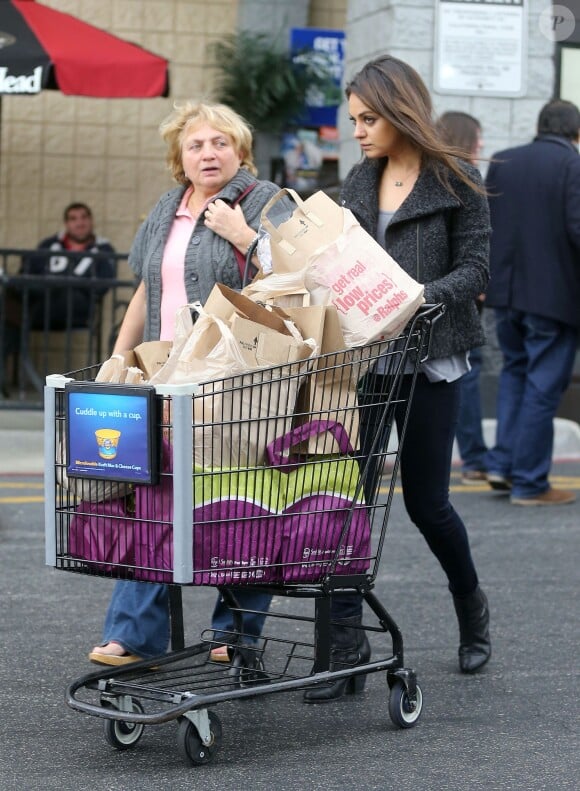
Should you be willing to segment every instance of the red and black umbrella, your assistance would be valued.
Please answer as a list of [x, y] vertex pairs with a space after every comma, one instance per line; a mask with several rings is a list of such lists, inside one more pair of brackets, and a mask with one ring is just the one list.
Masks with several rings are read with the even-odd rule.
[[32, 0], [0, 0], [0, 94], [35, 94], [45, 89], [55, 89], [69, 95], [109, 98], [141, 98], [166, 96], [168, 89], [168, 64], [165, 59], [76, 18]]

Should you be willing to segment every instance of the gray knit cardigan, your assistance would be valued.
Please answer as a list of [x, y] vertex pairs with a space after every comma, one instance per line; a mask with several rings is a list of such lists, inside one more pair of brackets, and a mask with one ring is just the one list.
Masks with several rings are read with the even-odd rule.
[[[171, 227], [186, 187], [180, 186], [163, 195], [139, 229], [134, 240], [129, 257], [129, 264], [139, 280], [144, 279], [146, 287], [146, 319], [143, 340], [157, 340], [160, 334], [161, 280], [161, 264], [164, 250]], [[196, 222], [185, 256], [184, 277], [188, 302], [205, 302], [215, 283], [222, 283], [233, 288], [240, 288], [241, 282], [239, 267], [231, 244], [205, 227], [202, 216]], [[245, 169], [241, 169], [216, 197], [231, 203], [237, 199], [250, 184], [256, 184], [252, 191], [242, 199], [240, 204], [248, 225], [257, 231], [263, 206], [281, 189], [276, 184], [266, 181], [259, 181]]]
[[[462, 352], [483, 344], [485, 338], [474, 299], [485, 290], [489, 277], [489, 242], [490, 228], [487, 198], [474, 191], [451, 174], [450, 181], [457, 198], [445, 189], [431, 169], [422, 169], [412, 191], [393, 216], [385, 234], [385, 248], [407, 273], [425, 285], [425, 298], [428, 303], [445, 303], [446, 313], [434, 326], [430, 357], [436, 359]], [[375, 238], [377, 232], [379, 179], [388, 160], [364, 160], [353, 167], [345, 179], [341, 193], [342, 204], [351, 210], [364, 229]], [[474, 182], [481, 183], [479, 171], [470, 165], [464, 165]]]

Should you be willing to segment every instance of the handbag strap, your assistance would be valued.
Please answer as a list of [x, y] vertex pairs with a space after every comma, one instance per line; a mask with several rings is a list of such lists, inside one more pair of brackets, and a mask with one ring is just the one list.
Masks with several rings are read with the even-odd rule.
[[327, 420], [313, 420], [299, 426], [270, 443], [266, 449], [266, 455], [270, 466], [283, 470], [287, 468], [294, 468], [303, 461], [299, 456], [285, 455], [285, 452], [311, 437], [329, 431], [336, 440], [341, 454], [350, 454], [354, 452], [348, 435], [343, 425], [335, 421]]
[[[255, 245], [252, 244], [248, 251], [248, 255], [244, 255], [234, 244], [232, 246], [243, 283], [245, 280], [247, 267], [255, 250]], [[258, 182], [256, 181], [251, 184], [236, 197], [230, 204], [233, 208], [237, 205], [256, 187]]]

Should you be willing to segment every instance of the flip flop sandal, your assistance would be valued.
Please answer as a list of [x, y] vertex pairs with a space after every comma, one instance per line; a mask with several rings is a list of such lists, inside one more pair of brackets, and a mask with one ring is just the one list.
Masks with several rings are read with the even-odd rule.
[[136, 662], [141, 661], [141, 657], [126, 652], [121, 655], [100, 653], [100, 652], [91, 651], [88, 655], [89, 660], [94, 663], [99, 664], [113, 666], [120, 666]]
[[229, 662], [230, 659], [227, 646], [221, 645], [213, 648], [210, 652], [210, 661], [219, 662]]

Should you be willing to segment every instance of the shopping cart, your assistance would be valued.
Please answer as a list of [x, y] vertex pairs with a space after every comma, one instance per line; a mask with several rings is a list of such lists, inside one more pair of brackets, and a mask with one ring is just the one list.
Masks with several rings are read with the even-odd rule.
[[[398, 338], [205, 384], [131, 388], [94, 383], [96, 368], [48, 378], [45, 390], [46, 528], [46, 563], [62, 571], [170, 584], [175, 625], [170, 653], [117, 668], [104, 667], [71, 683], [65, 695], [70, 708], [104, 719], [106, 741], [121, 751], [136, 746], [146, 725], [178, 720], [178, 747], [191, 765], [210, 763], [221, 744], [221, 722], [212, 707], [223, 702], [318, 686], [384, 671], [389, 689], [388, 711], [395, 726], [408, 729], [416, 724], [422, 712], [422, 694], [413, 669], [405, 666], [401, 631], [373, 591], [383, 546], [418, 365], [427, 358], [432, 325], [443, 312], [443, 306], [425, 306]], [[372, 638], [372, 657], [367, 663], [348, 665], [331, 662], [331, 601], [335, 594], [362, 595], [365, 604], [363, 630]], [[234, 629], [225, 636], [204, 629], [197, 644], [185, 647], [179, 604], [183, 585], [217, 586], [233, 615]], [[276, 595], [283, 604], [270, 611], [258, 643], [248, 640], [235, 590], [247, 586]], [[228, 645], [229, 663], [212, 661], [211, 650], [218, 643]], [[92, 462], [86, 443], [99, 443]]]

